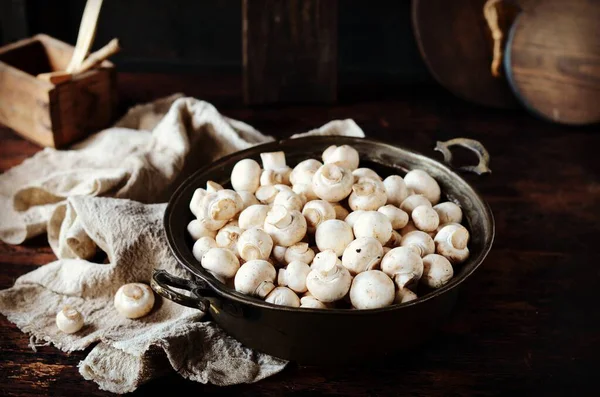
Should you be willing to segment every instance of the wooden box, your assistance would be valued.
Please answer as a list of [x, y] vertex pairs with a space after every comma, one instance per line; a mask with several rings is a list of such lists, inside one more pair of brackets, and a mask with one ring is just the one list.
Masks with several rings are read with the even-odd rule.
[[115, 116], [117, 100], [116, 73], [113, 63], [105, 60], [97, 67], [86, 72], [74, 75], [72, 79], [56, 85], [35, 77], [36, 75], [57, 70], [64, 70], [70, 61], [74, 47], [51, 37], [41, 34], [0, 48], [0, 122], [30, 140], [44, 146], [60, 148], [79, 140], [88, 134], [108, 127]]

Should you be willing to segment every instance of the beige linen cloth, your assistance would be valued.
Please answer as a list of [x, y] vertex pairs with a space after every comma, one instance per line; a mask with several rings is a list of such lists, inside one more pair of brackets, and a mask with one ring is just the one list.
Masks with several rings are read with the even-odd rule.
[[[45, 149], [0, 176], [0, 239], [11, 244], [19, 244], [31, 237], [47, 232], [49, 242], [58, 259], [18, 278], [13, 287], [0, 292], [0, 312], [32, 337], [32, 347], [39, 343], [51, 344], [68, 353], [95, 345], [78, 367], [83, 377], [96, 382], [100, 388], [116, 393], [132, 392], [141, 384], [173, 369], [186, 378], [204, 383], [223, 385], [254, 382], [281, 371], [287, 362], [245, 348], [210, 321], [204, 321], [202, 312], [159, 299], [150, 315], [137, 320], [124, 319], [114, 311], [112, 299], [117, 289], [126, 282], [149, 282], [153, 269], [162, 268], [177, 276], [187, 276], [171, 254], [164, 235], [162, 220], [169, 194], [189, 172], [222, 156], [272, 139], [244, 123], [223, 116], [209, 103], [192, 98], [175, 95], [150, 104], [134, 107], [112, 128], [99, 132], [68, 150]], [[55, 315], [66, 303], [82, 311], [86, 322], [83, 330], [71, 335], [60, 333], [55, 324]], [[365, 133], [351, 120], [337, 120], [302, 135], [345, 135], [363, 137]], [[105, 253], [106, 260], [94, 262], [100, 251]]]

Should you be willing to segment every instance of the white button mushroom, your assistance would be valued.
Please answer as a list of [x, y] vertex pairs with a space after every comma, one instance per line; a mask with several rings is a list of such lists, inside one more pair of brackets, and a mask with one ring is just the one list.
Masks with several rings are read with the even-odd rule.
[[394, 248], [392, 247], [388, 247], [384, 246], [383, 249], [383, 254], [384, 256], [390, 251]]
[[307, 199], [304, 201], [309, 201], [316, 200], [319, 198], [318, 197], [314, 192], [312, 188], [312, 183], [304, 184], [297, 183], [299, 184], [293, 184], [292, 189], [296, 194], [304, 196]]
[[272, 250], [271, 257], [273, 258], [275, 263], [280, 266], [284, 266], [288, 263], [285, 259], [285, 254], [287, 251], [288, 247], [278, 246], [279, 245], [274, 245]]
[[227, 224], [221, 229], [216, 234], [215, 240], [217, 247], [230, 249], [234, 254], [238, 255], [237, 243], [243, 231], [240, 227], [233, 224]]
[[278, 193], [275, 197], [274, 202], [273, 200], [273, 205], [281, 205], [285, 207], [290, 210], [294, 210], [301, 211], [306, 201], [305, 197], [296, 193], [292, 191], [283, 190]]
[[401, 230], [400, 228], [400, 233], [401, 235], [405, 235], [413, 231], [419, 231], [419, 230], [414, 224], [412, 220], [409, 220], [407, 224]]
[[286, 167], [281, 169], [265, 169], [262, 173], [260, 179], [260, 185], [263, 186], [273, 185], [280, 184], [289, 185], [289, 175], [291, 171], [290, 167]]
[[255, 196], [260, 203], [267, 204], [272, 204], [276, 197], [279, 192], [284, 191], [289, 191], [294, 192], [289, 186], [281, 184], [277, 184], [275, 185], [270, 185], [262, 186], [256, 191]]
[[195, 242], [193, 246], [192, 252], [196, 260], [201, 261], [202, 257], [206, 252], [212, 248], [217, 248], [217, 244], [214, 238], [206, 236], [202, 237]]
[[229, 189], [224, 189], [213, 193], [207, 193], [204, 197], [198, 218], [216, 221], [228, 221], [234, 218], [243, 209], [243, 201], [237, 192]]
[[242, 209], [240, 212], [252, 205], [260, 204], [260, 203], [253, 193], [246, 191], [238, 191], [238, 193], [242, 201]]
[[361, 215], [355, 220], [353, 228], [355, 237], [374, 237], [383, 245], [391, 238], [392, 232], [392, 226], [390, 221], [387, 216], [377, 211], [367, 211]]
[[341, 220], [345, 220], [346, 218], [349, 214], [350, 213], [345, 207], [338, 203], [331, 203], [336, 213], [336, 219]]
[[419, 206], [424, 205], [431, 207], [432, 206], [428, 199], [424, 195], [415, 194], [409, 196], [404, 200], [400, 206], [400, 210], [401, 209], [409, 214], [411, 214], [414, 209]]
[[307, 159], [297, 164], [292, 171], [289, 177], [290, 182], [294, 185], [299, 184], [311, 184], [313, 176], [316, 172], [323, 164], [319, 161], [315, 159]]
[[399, 207], [404, 200], [408, 197], [408, 193], [406, 185], [402, 177], [398, 175], [391, 175], [384, 179], [383, 183], [386, 191], [387, 200], [387, 204], [390, 204]]
[[231, 184], [234, 190], [238, 191], [247, 191], [254, 194], [260, 185], [260, 178], [262, 170], [258, 162], [252, 159], [243, 159], [235, 164], [232, 170], [231, 177]]
[[271, 254], [273, 246], [273, 241], [270, 235], [260, 228], [250, 228], [242, 232], [237, 241], [237, 250], [239, 255], [243, 260], [247, 261], [259, 259], [267, 260]]
[[265, 300], [266, 302], [278, 305], [292, 307], [300, 307], [300, 300], [298, 296], [290, 289], [285, 287], [276, 287], [266, 296]]
[[348, 292], [352, 281], [352, 277], [347, 269], [341, 265], [333, 263], [320, 268], [311, 270], [307, 277], [306, 283], [308, 289], [313, 296], [320, 301], [325, 303], [332, 302], [342, 299]]
[[379, 264], [383, 256], [383, 248], [380, 242], [376, 239], [372, 237], [359, 237], [350, 243], [343, 252], [342, 259], [343, 266], [346, 267], [353, 276], [364, 271], [375, 269]]
[[347, 223], [353, 228], [356, 221], [359, 217], [361, 215], [367, 212], [362, 210], [357, 210], [349, 213], [344, 220]]
[[377, 212], [380, 212], [387, 216], [390, 220], [392, 224], [392, 229], [396, 230], [404, 228], [407, 224], [409, 220], [409, 214], [408, 214], [399, 208], [393, 205], [389, 204], [379, 208]]
[[327, 309], [329, 308], [331, 304], [328, 304], [320, 301], [313, 296], [309, 293], [304, 294], [300, 299], [300, 307], [303, 308], [323, 309]]
[[304, 262], [296, 261], [291, 261], [285, 268], [279, 269], [277, 282], [279, 286], [286, 286], [295, 292], [299, 293], [303, 293], [307, 291], [306, 283], [306, 279], [311, 270], [310, 266]]
[[238, 218], [238, 224], [240, 228], [246, 230], [255, 227], [263, 228], [264, 223], [267, 215], [270, 209], [270, 206], [258, 204], [247, 207], [241, 212]]
[[299, 242], [287, 248], [285, 252], [284, 257], [285, 263], [290, 263], [294, 261], [299, 261], [310, 264], [315, 256], [315, 252], [310, 248], [308, 243], [303, 242]]
[[395, 230], [393, 230], [390, 238], [385, 244], [386, 247], [392, 247], [392, 248], [400, 246], [401, 244], [402, 237], [400, 233]]
[[397, 247], [388, 252], [383, 258], [381, 262], [381, 270], [391, 278], [392, 278], [399, 288], [409, 288], [415, 285], [422, 276], [423, 272], [423, 262], [420, 256], [410, 249], [406, 247]]
[[338, 257], [342, 255], [345, 249], [354, 239], [354, 235], [352, 229], [348, 223], [335, 219], [329, 219], [319, 224], [316, 230], [315, 239], [318, 249], [322, 251], [330, 249], [334, 251]]
[[420, 231], [414, 231], [410, 232], [402, 237], [401, 246], [410, 248], [420, 256], [423, 257], [426, 255], [431, 254], [435, 252], [435, 244], [433, 238], [428, 234], [424, 232]]
[[222, 190], [224, 190], [223, 186], [213, 181], [209, 180], [208, 182], [207, 180], [206, 191], [209, 193], [213, 193]]
[[66, 305], [57, 313], [56, 318], [56, 324], [59, 330], [65, 333], [70, 334], [77, 332], [83, 327], [84, 323], [84, 319], [81, 313], [72, 307], [68, 305]]
[[323, 222], [327, 220], [336, 219], [336, 215], [335, 210], [331, 203], [324, 200], [314, 200], [306, 203], [302, 209], [302, 213], [305, 218], [307, 225], [307, 229], [309, 233], [314, 233], [319, 225]]
[[270, 210], [265, 218], [264, 229], [271, 237], [276, 245], [279, 245], [288, 247], [302, 240], [306, 234], [307, 226], [305, 218], [299, 211], [293, 210], [289, 210], [282, 206], [274, 205]]
[[421, 279], [421, 283], [431, 288], [439, 288], [448, 283], [453, 276], [453, 268], [450, 262], [443, 256], [436, 254], [425, 255], [423, 259], [423, 267], [424, 265], [423, 275]]
[[469, 256], [469, 250], [467, 246], [469, 239], [469, 232], [465, 227], [459, 224], [453, 223], [442, 227], [435, 237], [436, 253], [445, 257], [453, 264], [458, 264], [464, 262]]
[[425, 205], [421, 205], [412, 210], [411, 217], [414, 224], [419, 230], [426, 232], [431, 232], [436, 230], [439, 224], [439, 217], [436, 211], [430, 206]]
[[374, 309], [388, 306], [393, 303], [395, 296], [395, 287], [393, 281], [384, 273], [378, 270], [368, 270], [357, 275], [352, 282], [350, 290], [350, 298], [352, 305], [357, 309]]
[[243, 264], [239, 269], [234, 278], [234, 284], [235, 290], [246, 295], [257, 296], [264, 299], [275, 287], [274, 283], [276, 276], [276, 271], [272, 264], [264, 260], [252, 260]]
[[202, 267], [208, 271], [220, 280], [231, 278], [235, 276], [240, 266], [239, 260], [231, 250], [217, 247], [209, 249], [202, 257], [201, 262]]
[[407, 288], [398, 288], [395, 296], [394, 303], [397, 304], [405, 303], [417, 299], [417, 294], [411, 290]]
[[354, 179], [351, 173], [348, 169], [332, 164], [325, 164], [317, 170], [313, 177], [312, 186], [314, 193], [321, 199], [331, 202], [338, 202], [348, 196], [351, 192]]
[[452, 202], [445, 202], [435, 205], [433, 208], [437, 213], [439, 217], [439, 222], [441, 226], [448, 223], [461, 223], [463, 215], [460, 206]]
[[261, 153], [260, 156], [262, 161], [263, 169], [267, 170], [271, 169], [272, 170], [276, 170], [288, 167], [287, 166], [285, 154], [283, 151], [279, 151], [275, 152], [269, 152]]
[[376, 210], [387, 203], [387, 198], [383, 182], [378, 179], [364, 178], [360, 178], [352, 187], [352, 192], [348, 198], [348, 204], [352, 210], [366, 210], [364, 211]]
[[[187, 227], [187, 231], [194, 240], [197, 240], [203, 237], [210, 237], [214, 239], [216, 236], [217, 231], [207, 227], [208, 223], [206, 220], [201, 220], [195, 219], [190, 221]], [[218, 221], [222, 228], [224, 226], [226, 221]]]
[[352, 171], [358, 168], [359, 164], [359, 154], [357, 150], [352, 147], [348, 145], [344, 145], [338, 146], [332, 145], [325, 150], [322, 155], [323, 162], [326, 164], [336, 164], [341, 166]]
[[190, 201], [189, 207], [191, 212], [197, 217], [201, 214], [201, 209], [204, 198], [208, 193], [205, 189], [201, 188], [197, 188], [194, 192]]
[[375, 179], [380, 181], [384, 180], [373, 170], [369, 168], [358, 168], [352, 171], [353, 177], [354, 175], [355, 184], [359, 179], [364, 177], [369, 178]]
[[117, 311], [122, 315], [131, 319], [139, 318], [149, 313], [153, 308], [155, 300], [153, 291], [148, 285], [141, 283], [130, 283], [121, 286], [117, 291], [114, 298], [114, 305]]
[[322, 269], [330, 267], [334, 265], [342, 265], [341, 261], [333, 250], [329, 249], [330, 250], [325, 250], [317, 253], [314, 258], [311, 264], [311, 270], [317, 270]]
[[419, 169], [409, 171], [405, 176], [404, 180], [408, 188], [412, 189], [417, 194], [422, 194], [434, 205], [440, 201], [441, 191], [439, 186], [435, 179], [426, 172]]

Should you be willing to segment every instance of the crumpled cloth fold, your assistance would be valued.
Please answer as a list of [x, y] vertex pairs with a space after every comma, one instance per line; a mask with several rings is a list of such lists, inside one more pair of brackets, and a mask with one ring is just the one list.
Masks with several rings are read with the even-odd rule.
[[[254, 382], [281, 371], [286, 365], [285, 361], [247, 349], [210, 321], [204, 321], [204, 313], [158, 298], [152, 313], [140, 319], [132, 320], [118, 316], [112, 302], [115, 292], [122, 284], [132, 282], [149, 282], [154, 269], [164, 269], [176, 276], [187, 277], [170, 252], [161, 223], [169, 195], [186, 173], [223, 156], [272, 139], [244, 123], [221, 115], [212, 104], [196, 99], [175, 95], [144, 105], [134, 107], [112, 128], [97, 133], [68, 150], [45, 149], [0, 176], [0, 239], [11, 244], [19, 244], [31, 237], [47, 232], [49, 243], [58, 259], [18, 278], [13, 287], [0, 292], [0, 312], [38, 342], [49, 342], [67, 353], [95, 346], [79, 366], [82, 376], [97, 383], [103, 389], [116, 393], [132, 392], [141, 384], [168, 371], [175, 370], [186, 378], [204, 383], [223, 385]], [[74, 334], [60, 333], [55, 324], [55, 314], [66, 304], [76, 307], [85, 317], [85, 328]], [[291, 137], [310, 135], [340, 135], [364, 137], [362, 130], [351, 120], [335, 120], [317, 129]]]

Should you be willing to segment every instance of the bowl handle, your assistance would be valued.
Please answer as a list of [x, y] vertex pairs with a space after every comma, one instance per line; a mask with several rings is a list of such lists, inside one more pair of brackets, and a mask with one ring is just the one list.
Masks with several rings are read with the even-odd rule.
[[[185, 306], [197, 309], [207, 314], [211, 303], [205, 296], [207, 291], [210, 295], [211, 290], [208, 284], [202, 281], [196, 282], [186, 279], [174, 276], [164, 270], [155, 270], [152, 276], [151, 286], [154, 291], [163, 297]], [[188, 296], [174, 290], [173, 287], [189, 291], [194, 295], [194, 297]]]
[[467, 138], [456, 138], [444, 142], [438, 141], [434, 150], [441, 152], [444, 156], [444, 160], [448, 165], [452, 165], [452, 152], [450, 151], [450, 147], [455, 146], [460, 146], [472, 151], [476, 154], [479, 160], [478, 164], [474, 166], [466, 166], [458, 167], [458, 169], [469, 172], [473, 172], [479, 175], [492, 172], [489, 167], [490, 157], [488, 152], [484, 146], [479, 141]]

